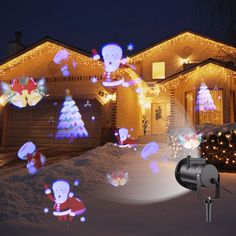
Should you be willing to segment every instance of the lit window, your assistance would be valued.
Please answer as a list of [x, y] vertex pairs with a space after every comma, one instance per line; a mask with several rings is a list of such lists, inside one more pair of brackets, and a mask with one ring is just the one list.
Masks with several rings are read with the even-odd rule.
[[152, 79], [164, 79], [165, 77], [165, 62], [153, 62], [152, 65]]
[[[209, 90], [214, 104], [216, 108], [215, 110], [201, 111], [199, 113], [199, 124], [212, 123], [210, 124], [221, 125], [223, 124], [223, 95], [222, 90]], [[219, 132], [218, 135], [219, 137], [221, 134], [221, 132]]]

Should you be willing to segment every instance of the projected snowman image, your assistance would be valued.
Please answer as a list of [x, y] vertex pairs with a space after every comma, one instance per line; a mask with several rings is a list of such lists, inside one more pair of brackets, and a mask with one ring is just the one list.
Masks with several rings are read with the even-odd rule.
[[122, 65], [126, 64], [127, 60], [126, 58], [122, 59], [122, 50], [120, 46], [116, 44], [108, 44], [102, 48], [102, 54], [104, 62], [104, 66], [106, 74], [106, 81], [104, 82], [103, 83], [104, 86], [118, 86], [123, 84], [124, 82], [124, 78], [121, 79], [116, 81], [112, 81], [111, 77], [111, 73], [115, 72], [119, 67], [122, 63]]

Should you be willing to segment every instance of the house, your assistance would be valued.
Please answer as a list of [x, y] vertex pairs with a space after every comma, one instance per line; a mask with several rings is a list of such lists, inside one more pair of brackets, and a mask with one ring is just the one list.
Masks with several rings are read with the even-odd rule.
[[[168, 129], [180, 127], [191, 127], [199, 124], [210, 123], [218, 125], [236, 121], [236, 47], [192, 32], [190, 31], [184, 31], [137, 53], [130, 58], [137, 68], [136, 71], [145, 82], [147, 86], [143, 91], [143, 95], [145, 106], [144, 112], [149, 124], [148, 134], [155, 134], [162, 135], [167, 133]], [[212, 111], [199, 111], [197, 108], [197, 97], [201, 83], [205, 83], [210, 91], [216, 109]]]
[[[103, 63], [100, 61], [94, 61], [89, 53], [77, 48], [47, 37], [29, 47], [23, 49], [4, 60], [0, 64], [0, 81], [10, 83], [16, 78], [31, 77], [36, 81], [44, 77], [47, 90], [49, 96], [45, 97], [35, 106], [28, 106], [21, 109], [9, 103], [1, 109], [0, 115], [2, 136], [2, 146], [20, 146], [28, 140], [35, 142], [39, 146], [75, 146], [78, 148], [92, 148], [106, 142], [112, 134], [112, 130], [118, 126], [120, 127], [129, 124], [133, 127], [134, 136], [139, 127], [140, 121], [133, 116], [132, 110], [134, 106], [138, 111], [138, 96], [131, 88], [104, 88], [101, 83], [103, 79]], [[79, 138], [71, 141], [63, 138], [59, 140], [55, 138], [57, 130], [58, 120], [67, 89], [69, 90], [78, 107], [86, 128], [89, 134], [87, 138]], [[135, 78], [133, 73], [129, 68], [116, 71], [114, 77], [125, 77], [127, 81]], [[89, 102], [92, 106], [85, 106]]]
[[[3, 146], [19, 146], [29, 139], [41, 146], [72, 146], [89, 148], [97, 146], [110, 140], [113, 130], [118, 127], [125, 127], [129, 129], [131, 136], [137, 138], [143, 134], [142, 125], [143, 115], [148, 119], [148, 134], [153, 135], [165, 136], [169, 129], [176, 127], [189, 127], [204, 123], [223, 124], [236, 121], [236, 47], [189, 31], [184, 31], [139, 52], [129, 57], [129, 63], [134, 65], [136, 70], [126, 67], [118, 69], [113, 75], [114, 79], [125, 78], [125, 81], [135, 81], [134, 86], [103, 87], [101, 83], [104, 79], [104, 67], [102, 61], [93, 61], [90, 54], [78, 48], [48, 37], [12, 55], [0, 63], [0, 81], [11, 83], [13, 79], [29, 76], [37, 80], [44, 76], [49, 96], [44, 98], [35, 106], [20, 109], [9, 103], [1, 109], [0, 116]], [[57, 140], [55, 136], [60, 112], [65, 96], [65, 89], [70, 89], [72, 96], [78, 106], [87, 130], [89, 134], [88, 138], [78, 138], [72, 143], [67, 140]], [[202, 83], [206, 83], [216, 108], [212, 111], [198, 111], [196, 105], [199, 89]], [[68, 55], [61, 61], [55, 60], [55, 56], [66, 51]], [[99, 82], [94, 83], [91, 81], [95, 76]], [[92, 107], [84, 106], [89, 101]]]

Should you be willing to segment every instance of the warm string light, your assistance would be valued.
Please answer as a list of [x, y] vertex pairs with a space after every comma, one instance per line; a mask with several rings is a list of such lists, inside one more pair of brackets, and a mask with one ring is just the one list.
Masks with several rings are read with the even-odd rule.
[[[220, 169], [221, 170], [227, 169], [231, 170], [235, 170], [236, 168], [236, 130], [230, 130], [232, 131], [219, 132], [216, 134], [212, 134], [204, 138], [202, 143], [201, 144], [201, 151], [202, 157], [204, 157], [210, 163], [216, 165], [216, 167]], [[211, 144], [214, 143], [214, 145]]]
[[176, 89], [179, 85], [187, 82], [188, 80], [199, 81], [199, 79], [204, 80], [212, 76], [213, 77], [217, 75], [217, 77], [224, 78], [226, 83], [227, 81], [227, 79], [236, 79], [236, 72], [234, 72], [230, 70], [219, 66], [212, 63], [210, 63], [198, 68], [200, 67], [198, 67], [192, 71], [184, 75], [180, 75], [176, 78], [164, 84], [160, 84], [160, 88], [161, 88], [164, 90]]
[[[19, 64], [22, 64], [29, 60], [37, 57], [43, 54], [44, 53], [49, 53], [53, 55], [54, 55], [59, 51], [65, 48], [63, 48], [63, 47], [51, 42], [45, 42], [40, 45], [21, 55], [7, 62], [0, 66], [0, 75], [4, 75], [5, 74], [7, 70], [11, 70], [11, 69]], [[100, 61], [95, 61], [91, 58], [82, 54], [73, 51], [68, 49], [66, 49], [69, 53], [69, 57], [71, 56], [76, 63], [88, 66], [93, 69], [101, 68], [102, 70], [104, 64]]]
[[196, 42], [200, 48], [206, 48], [206, 53], [209, 52], [216, 51], [222, 54], [222, 52], [227, 52], [227, 53], [226, 57], [228, 54], [233, 56], [236, 52], [235, 48], [212, 40], [195, 34], [190, 32], [185, 32], [175, 37], [154, 46], [149, 49], [145, 50], [145, 51], [136, 55], [132, 57], [131, 58], [132, 61], [137, 62], [141, 60], [145, 60], [145, 59], [154, 55], [157, 55], [160, 51], [165, 50], [169, 50], [170, 47], [172, 47], [177, 44], [179, 45], [185, 43], [189, 40], [193, 42]]
[[[191, 141], [192, 144], [191, 146], [190, 143], [190, 142], [186, 140], [180, 140], [180, 136], [178, 135], [177, 137], [173, 135], [169, 134], [168, 137], [169, 138], [168, 141], [169, 148], [171, 149], [173, 153], [173, 157], [176, 158], [180, 158], [184, 156], [190, 155], [192, 151], [199, 148], [197, 147], [200, 143], [200, 141], [197, 141], [198, 143], [195, 143], [196, 146], [194, 147], [192, 146], [193, 144]], [[194, 138], [195, 140], [192, 139], [193, 142], [194, 140], [195, 142], [197, 137], [198, 140], [201, 137], [199, 136]]]
[[[236, 130], [230, 130], [232, 131], [219, 132], [216, 134], [212, 134], [204, 137], [199, 147], [201, 153], [201, 157], [206, 159], [210, 163], [214, 165], [221, 170], [236, 170]], [[174, 159], [183, 156], [189, 155], [188, 150], [182, 147], [177, 137], [173, 135], [169, 135], [169, 139], [168, 143], [170, 148], [173, 152]]]

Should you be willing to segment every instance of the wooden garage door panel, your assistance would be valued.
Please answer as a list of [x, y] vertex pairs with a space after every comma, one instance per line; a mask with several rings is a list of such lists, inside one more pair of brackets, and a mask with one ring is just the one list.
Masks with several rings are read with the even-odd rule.
[[16, 128], [17, 129], [13, 128], [10, 128], [8, 134], [8, 136], [19, 137], [24, 137], [22, 136], [28, 137], [28, 133], [29, 133], [28, 129]]
[[31, 120], [30, 125], [30, 126], [35, 128], [39, 127], [43, 127], [47, 128], [48, 127], [52, 127], [51, 122], [50, 124], [50, 120]]
[[22, 120], [26, 121], [24, 120], [29, 120], [30, 116], [26, 116], [27, 113], [28, 115], [29, 110], [23, 111], [25, 112], [21, 111], [19, 111], [13, 110], [15, 111], [11, 110], [13, 111], [10, 110], [9, 114], [8, 112], [8, 116], [9, 120], [13, 120], [11, 121], [18, 120]]
[[20, 137], [14, 136], [16, 137], [10, 137], [12, 138], [8, 139], [8, 145], [11, 146], [17, 146], [22, 145], [29, 139], [25, 139], [25, 137]]
[[37, 136], [43, 135], [48, 136], [49, 138], [50, 132], [51, 134], [50, 129], [42, 128], [34, 128], [32, 127], [30, 131], [30, 136], [35, 136], [39, 135]]
[[8, 126], [11, 127], [17, 128], [26, 127], [29, 125], [29, 121], [25, 120], [11, 120], [8, 122]]
[[41, 111], [37, 111], [36, 113], [36, 111], [32, 111], [31, 120], [48, 120], [52, 115], [52, 111], [45, 111], [41, 109]]
[[[13, 146], [17, 145], [21, 145], [27, 141], [27, 140], [31, 140], [36, 143], [37, 146], [44, 145], [61, 145], [81, 147], [94, 147], [100, 145], [101, 133], [101, 106], [98, 102], [94, 100], [90, 101], [91, 107], [84, 107], [87, 101], [85, 100], [79, 100], [81, 101], [76, 101], [76, 105], [79, 107], [79, 111], [85, 124], [85, 128], [86, 128], [89, 134], [89, 138], [78, 138], [72, 141], [67, 139], [57, 140], [55, 136], [57, 132], [58, 119], [60, 115], [60, 111], [62, 107], [63, 101], [57, 102], [57, 105], [55, 105], [55, 101], [42, 101], [34, 107], [28, 107], [20, 109], [16, 108], [13, 106], [9, 107], [8, 138], [8, 145]], [[95, 119], [94, 121], [90, 118], [95, 115]]]
[[[88, 125], [85, 123], [84, 127], [85, 127], [89, 134], [94, 133], [100, 133], [98, 132], [99, 128], [99, 123], [96, 124], [98, 125]], [[57, 130], [57, 126], [54, 126], [53, 128], [53, 132], [55, 132], [56, 133], [58, 129]]]
[[36, 146], [40, 146], [49, 145], [51, 144], [51, 141], [48, 137], [44, 136], [46, 137], [41, 137], [35, 136], [37, 137], [31, 137], [31, 139], [30, 140], [36, 144], [38, 145]]
[[98, 146], [100, 142], [99, 139], [78, 139], [80, 138], [72, 140], [71, 141], [67, 139], [68, 140], [56, 140], [55, 139], [54, 144], [63, 145], [73, 145], [79, 147], [87, 147]]

